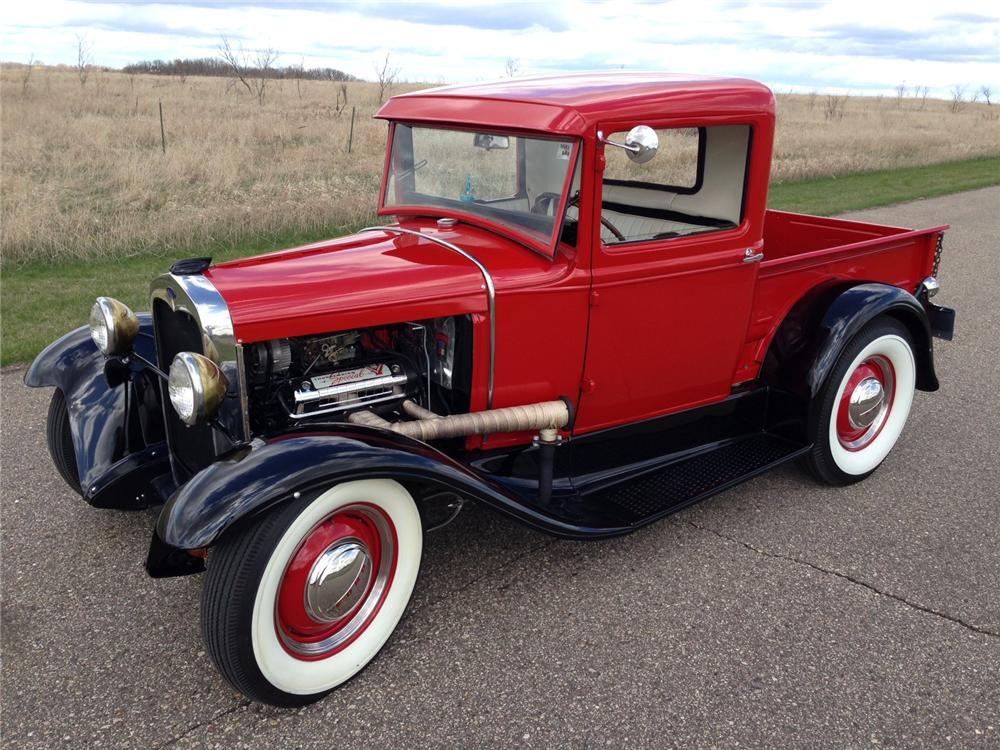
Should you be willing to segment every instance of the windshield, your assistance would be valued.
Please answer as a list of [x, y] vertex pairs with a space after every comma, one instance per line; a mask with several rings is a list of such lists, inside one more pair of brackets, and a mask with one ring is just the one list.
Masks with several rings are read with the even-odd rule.
[[475, 132], [397, 124], [394, 129], [384, 207], [434, 207], [440, 215], [471, 214], [491, 223], [505, 225], [525, 235], [549, 255], [553, 255], [574, 154], [574, 140], [530, 137], [492, 132]]

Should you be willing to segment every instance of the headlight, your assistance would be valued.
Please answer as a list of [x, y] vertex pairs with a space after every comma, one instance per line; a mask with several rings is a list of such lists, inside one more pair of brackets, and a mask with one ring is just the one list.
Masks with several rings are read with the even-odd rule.
[[89, 321], [89, 326], [92, 339], [100, 351], [108, 356], [124, 354], [128, 352], [139, 330], [139, 322], [133, 311], [124, 303], [108, 297], [98, 297], [91, 310]]
[[187, 425], [193, 425], [206, 420], [215, 414], [225, 397], [228, 386], [228, 379], [215, 363], [205, 356], [190, 352], [180, 352], [174, 358], [169, 369], [168, 388], [169, 398], [180, 419]]

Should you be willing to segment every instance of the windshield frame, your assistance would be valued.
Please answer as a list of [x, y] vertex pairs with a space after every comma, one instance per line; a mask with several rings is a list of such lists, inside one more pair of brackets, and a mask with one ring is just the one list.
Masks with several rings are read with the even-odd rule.
[[[583, 139], [575, 136], [502, 128], [486, 128], [466, 124], [410, 121], [390, 121], [389, 133], [379, 194], [378, 215], [419, 216], [431, 216], [439, 218], [452, 218], [507, 237], [550, 260], [555, 258], [561, 244], [563, 230], [571, 189], [579, 167]], [[566, 142], [570, 142], [572, 147], [556, 213], [552, 235], [548, 242], [543, 242], [536, 236], [514, 224], [492, 219], [478, 212], [462, 210], [461, 201], [455, 200], [456, 206], [428, 203], [386, 205], [386, 197], [392, 164], [392, 157], [397, 124], [412, 128], [430, 128], [442, 130], [500, 135]], [[520, 160], [518, 166], [518, 178], [519, 184], [523, 179]], [[477, 205], [488, 206], [491, 201], [484, 201]]]

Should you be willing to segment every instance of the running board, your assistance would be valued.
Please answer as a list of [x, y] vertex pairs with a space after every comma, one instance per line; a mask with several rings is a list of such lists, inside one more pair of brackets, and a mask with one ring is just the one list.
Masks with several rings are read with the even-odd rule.
[[585, 507], [600, 509], [621, 526], [639, 527], [714, 495], [807, 452], [810, 446], [765, 433], [759, 433], [689, 456], [643, 474], [591, 492], [581, 488]]

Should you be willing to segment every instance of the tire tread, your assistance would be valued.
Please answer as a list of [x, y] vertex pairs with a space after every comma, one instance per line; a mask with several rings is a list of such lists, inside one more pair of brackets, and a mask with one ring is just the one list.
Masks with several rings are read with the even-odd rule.
[[903, 339], [913, 351], [912, 337], [906, 327], [896, 319], [886, 316], [880, 316], [875, 318], [859, 331], [844, 347], [811, 409], [809, 424], [809, 436], [814, 446], [804, 458], [804, 464], [818, 482], [833, 486], [847, 486], [861, 481], [871, 475], [878, 467], [859, 475], [848, 474], [836, 466], [827, 444], [829, 423], [828, 419], [832, 419], [833, 403], [846, 369], [862, 349], [875, 339], [885, 335], [896, 335]]
[[305, 705], [321, 698], [325, 693], [310, 695], [294, 695], [277, 689], [267, 681], [253, 662], [247, 660], [246, 655], [250, 650], [241, 645], [252, 636], [243, 624], [250, 619], [246, 610], [252, 611], [256, 593], [256, 582], [266, 564], [276, 539], [298, 514], [303, 506], [303, 502], [293, 502], [279, 508], [250, 523], [233, 529], [210, 551], [201, 599], [201, 622], [203, 639], [212, 662], [227, 681], [236, 689], [252, 700], [277, 706], [294, 707]]
[[50, 401], [46, 421], [46, 437], [48, 449], [52, 460], [59, 474], [71, 489], [79, 495], [83, 494], [79, 476], [69, 419], [69, 414], [64, 395], [61, 390], [56, 389]]

